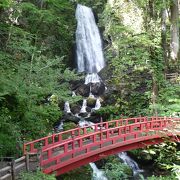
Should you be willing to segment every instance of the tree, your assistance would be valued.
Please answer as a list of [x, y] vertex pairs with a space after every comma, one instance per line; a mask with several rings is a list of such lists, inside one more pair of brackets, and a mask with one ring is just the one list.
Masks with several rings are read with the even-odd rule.
[[172, 2], [170, 7], [171, 17], [170, 15], [171, 27], [171, 40], [170, 47], [171, 53], [171, 57], [173, 61], [177, 61], [178, 60], [179, 48], [179, 5], [178, 0], [172, 0]]

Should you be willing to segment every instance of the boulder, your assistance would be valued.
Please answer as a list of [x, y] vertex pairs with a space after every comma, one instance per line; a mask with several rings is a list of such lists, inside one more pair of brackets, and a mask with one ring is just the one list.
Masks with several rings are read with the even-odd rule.
[[87, 117], [88, 116], [88, 112], [85, 112], [77, 114], [81, 117]]
[[87, 106], [92, 107], [90, 108], [94, 108], [96, 103], [96, 98], [92, 97], [88, 97], [87, 102]]
[[72, 91], [74, 91], [82, 85], [83, 85], [85, 81], [82, 79], [78, 80], [76, 80], [70, 81], [70, 86]]
[[80, 95], [84, 97], [88, 97], [90, 92], [90, 85], [83, 84], [79, 86], [75, 91], [76, 95]]
[[75, 105], [77, 104], [71, 106], [71, 112], [74, 114], [78, 114], [80, 112], [81, 106], [79, 105]]
[[80, 119], [79, 117], [72, 115], [74, 114], [69, 113], [65, 113], [63, 117], [63, 118], [66, 122], [70, 122], [68, 121], [73, 122], [77, 124], [78, 124], [78, 123]]
[[84, 119], [87, 121], [89, 121], [95, 123], [99, 123], [100, 121], [100, 116], [96, 115], [98, 116], [91, 116]]
[[105, 91], [105, 84], [103, 82], [99, 82], [97, 83], [91, 83], [91, 93], [94, 95], [98, 96], [102, 95]]
[[113, 73], [111, 72], [113, 72], [113, 68], [107, 65], [108, 66], [106, 66], [99, 72], [98, 73], [98, 74], [101, 78], [103, 82], [104, 80], [104, 82], [110, 79], [111, 79]]

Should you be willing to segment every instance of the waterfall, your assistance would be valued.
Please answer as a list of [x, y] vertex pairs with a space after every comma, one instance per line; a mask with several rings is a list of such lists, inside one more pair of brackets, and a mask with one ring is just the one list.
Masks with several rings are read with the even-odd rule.
[[94, 83], [100, 82], [101, 80], [101, 79], [97, 73], [93, 73], [91, 74], [87, 74], [85, 78], [85, 84], [87, 84], [91, 82]]
[[76, 94], [73, 90], [72, 93], [72, 97], [76, 96]]
[[85, 99], [84, 98], [83, 102], [80, 112], [81, 113], [86, 113], [87, 111], [86, 110], [87, 104], [87, 100]]
[[99, 76], [95, 74], [97, 73], [105, 66], [102, 48], [102, 44], [100, 34], [97, 26], [95, 20], [93, 13], [91, 8], [79, 4], [77, 5], [76, 14], [77, 23], [76, 38], [76, 42], [77, 50], [76, 48], [77, 60], [77, 66], [78, 72], [83, 72], [90, 73], [86, 78], [86, 83], [93, 81], [94, 82], [99, 82]]
[[66, 101], [64, 105], [64, 111], [68, 113], [71, 113], [70, 106], [68, 101]]
[[64, 126], [63, 121], [61, 121], [57, 128], [58, 131], [63, 131], [63, 124]]
[[133, 175], [137, 175], [139, 172], [143, 172], [143, 170], [141, 170], [136, 162], [128, 156], [126, 152], [120, 152], [122, 153], [118, 153], [118, 156], [121, 160], [122, 158], [122, 161], [132, 169], [133, 173]]
[[101, 103], [99, 99], [99, 97], [96, 101], [96, 102], [94, 110], [96, 110], [100, 109], [101, 105]]
[[94, 125], [93, 127], [94, 123], [93, 122], [87, 121], [82, 118], [81, 119], [79, 122], [79, 126], [82, 127], [87, 126], [91, 126], [92, 129], [94, 129]]
[[106, 176], [105, 176], [103, 171], [98, 169], [95, 163], [89, 163], [89, 164], [93, 170], [93, 180], [107, 180]]

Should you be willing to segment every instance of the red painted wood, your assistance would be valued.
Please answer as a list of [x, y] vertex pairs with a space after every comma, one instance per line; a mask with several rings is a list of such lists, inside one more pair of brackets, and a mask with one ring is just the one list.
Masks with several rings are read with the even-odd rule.
[[[37, 152], [38, 150], [37, 144], [42, 144], [42, 155], [40, 158], [40, 163], [41, 167], [45, 173], [51, 173], [55, 171], [57, 172], [57, 175], [61, 174], [85, 164], [95, 161], [108, 155], [127, 150], [145, 147], [146, 145], [155, 144], [164, 140], [160, 137], [163, 136], [158, 132], [171, 126], [173, 127], [176, 122], [180, 121], [180, 118], [154, 117], [140, 117], [136, 118], [121, 119], [105, 122], [98, 123], [94, 125], [91, 132], [87, 132], [88, 125], [87, 127], [79, 128], [74, 129], [49, 136], [30, 142], [26, 143], [23, 147], [24, 153], [29, 152]], [[173, 134], [166, 134], [172, 138]]]

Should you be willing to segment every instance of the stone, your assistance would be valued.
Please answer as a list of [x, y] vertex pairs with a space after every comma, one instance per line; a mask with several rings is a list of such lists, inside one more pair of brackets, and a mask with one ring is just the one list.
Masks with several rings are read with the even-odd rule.
[[92, 97], [88, 97], [87, 102], [87, 106], [93, 108], [95, 107], [96, 102], [96, 98]]
[[94, 95], [99, 96], [103, 94], [104, 94], [105, 90], [105, 84], [103, 82], [100, 82], [96, 83], [91, 83], [91, 93]]
[[100, 116], [98, 115], [96, 116], [91, 116], [84, 119], [87, 121], [89, 121], [95, 123], [99, 123], [100, 121]]
[[75, 104], [71, 105], [71, 112], [74, 114], [78, 114], [80, 112], [81, 106], [79, 105], [73, 105]]
[[75, 91], [76, 95], [80, 95], [84, 97], [88, 97], [90, 92], [90, 85], [83, 84], [79, 86]]
[[71, 113], [65, 113], [63, 117], [63, 118], [66, 122], [70, 122], [69, 121], [76, 123], [77, 125], [80, 119], [79, 117], [75, 116]]
[[81, 79], [80, 80], [76, 80], [70, 81], [70, 86], [72, 91], [74, 91], [80, 87], [80, 86], [84, 84], [85, 80]]

